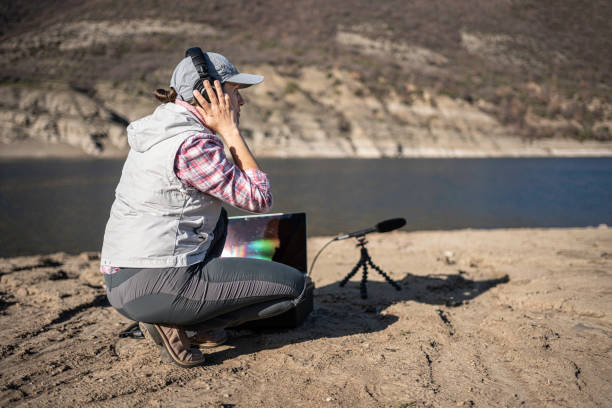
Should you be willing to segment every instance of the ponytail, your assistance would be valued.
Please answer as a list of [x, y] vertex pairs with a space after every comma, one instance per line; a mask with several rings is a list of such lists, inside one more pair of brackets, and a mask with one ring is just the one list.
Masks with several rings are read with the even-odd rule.
[[156, 89], [153, 93], [156, 98], [162, 103], [166, 103], [173, 102], [176, 100], [177, 95], [176, 91], [172, 88], [170, 88], [170, 90], [159, 88], [160, 89]]

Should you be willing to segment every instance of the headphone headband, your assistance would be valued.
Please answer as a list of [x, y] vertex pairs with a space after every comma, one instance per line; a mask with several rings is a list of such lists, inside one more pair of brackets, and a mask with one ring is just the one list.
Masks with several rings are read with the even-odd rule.
[[[193, 85], [193, 90], [198, 90], [205, 100], [210, 103], [210, 99], [206, 90], [203, 83], [206, 79], [212, 84], [214, 78], [209, 72], [205, 54], [203, 52], [200, 47], [193, 47], [186, 50], [185, 57], [190, 56], [193, 63], [199, 76], [199, 80], [198, 78]], [[216, 92], [213, 88], [213, 92], [217, 93]]]
[[191, 57], [193, 63], [201, 79], [210, 79], [210, 75], [208, 69], [208, 67], [205, 56], [203, 52], [200, 47], [193, 47], [186, 50], [185, 55]]

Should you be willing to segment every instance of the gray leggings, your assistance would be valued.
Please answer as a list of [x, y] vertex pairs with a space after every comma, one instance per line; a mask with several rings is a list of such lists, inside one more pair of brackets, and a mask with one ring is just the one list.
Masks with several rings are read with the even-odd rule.
[[223, 248], [227, 226], [227, 217], [224, 209], [215, 230], [215, 238], [203, 262], [185, 267], [171, 268], [122, 268], [113, 274], [105, 275], [108, 298], [112, 306], [129, 319], [141, 322], [178, 325], [194, 328], [206, 327], [212, 329], [234, 326], [249, 321], [273, 316], [285, 312], [302, 301], [305, 295], [308, 278], [298, 270], [280, 263], [249, 258], [219, 258]]

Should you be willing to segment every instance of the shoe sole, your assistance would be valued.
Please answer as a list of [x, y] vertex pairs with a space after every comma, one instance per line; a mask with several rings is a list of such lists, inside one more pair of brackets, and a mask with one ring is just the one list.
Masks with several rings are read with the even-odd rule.
[[170, 346], [169, 342], [161, 329], [157, 325], [153, 324], [143, 323], [139, 323], [144, 327], [148, 335], [159, 348], [162, 360], [173, 363], [183, 368], [190, 368], [202, 365], [205, 361], [205, 359], [192, 363], [185, 363], [180, 361]]
[[214, 348], [220, 346], [224, 344], [229, 340], [229, 336], [226, 334], [224, 339], [218, 342], [214, 343], [191, 343], [191, 345], [196, 347], [203, 348]]

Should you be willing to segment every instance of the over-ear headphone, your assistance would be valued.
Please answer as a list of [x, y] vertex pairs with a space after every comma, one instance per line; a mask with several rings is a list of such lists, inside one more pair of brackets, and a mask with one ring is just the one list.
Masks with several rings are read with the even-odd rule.
[[205, 56], [201, 48], [197, 47], [193, 47], [188, 49], [185, 53], [185, 57], [190, 56], [193, 63], [199, 75], [199, 79], [194, 83], [193, 88], [194, 90], [198, 90], [207, 102], [211, 103], [206, 90], [202, 82], [207, 79], [213, 87], [213, 91], [215, 91], [213, 84], [214, 78], [210, 75], [207, 64]]

